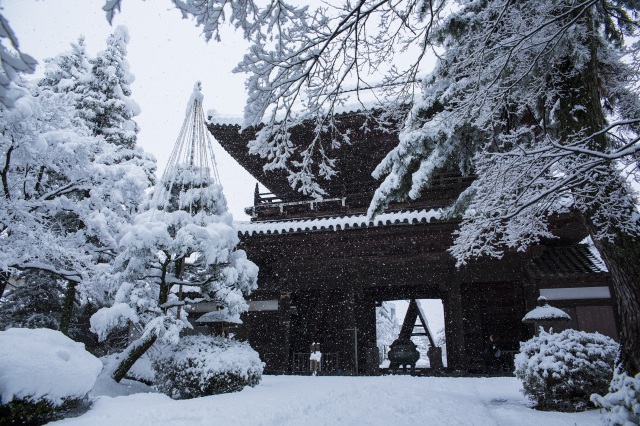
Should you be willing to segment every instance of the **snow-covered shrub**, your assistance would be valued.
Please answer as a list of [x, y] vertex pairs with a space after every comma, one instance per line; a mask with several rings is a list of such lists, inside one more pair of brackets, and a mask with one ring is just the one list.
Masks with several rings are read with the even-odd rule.
[[590, 333], [569, 329], [556, 334], [540, 331], [540, 335], [520, 344], [520, 351], [515, 358], [515, 375], [523, 382], [523, 393], [537, 403], [537, 409], [564, 411], [581, 411], [587, 408], [591, 393], [605, 393], [613, 375], [613, 368], [619, 345], [609, 337], [596, 333]]
[[102, 368], [102, 363], [84, 349], [84, 345], [73, 341], [58, 331], [47, 329], [31, 329], [14, 328], [0, 332], [0, 418], [8, 424], [36, 424], [45, 422], [56, 417], [58, 412], [81, 401], [93, 386]]
[[246, 343], [222, 337], [212, 336], [197, 335], [184, 337], [175, 345], [167, 346], [154, 361], [154, 367], [156, 371], [157, 389], [175, 399], [186, 399], [210, 395], [240, 391], [246, 386], [255, 386], [261, 381], [263, 365], [257, 352]]
[[595, 394], [591, 396], [591, 401], [597, 406], [605, 409], [604, 420], [606, 425], [619, 426], [636, 425], [640, 425], [640, 373], [636, 374], [635, 377], [631, 377], [627, 374], [616, 369], [614, 376], [609, 389], [609, 393], [603, 396]]

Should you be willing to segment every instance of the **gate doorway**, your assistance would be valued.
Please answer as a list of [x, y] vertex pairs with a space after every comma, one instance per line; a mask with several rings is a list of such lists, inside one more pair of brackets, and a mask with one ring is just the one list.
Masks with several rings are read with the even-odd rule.
[[[376, 337], [381, 369], [389, 369], [391, 362], [388, 356], [391, 344], [400, 337], [401, 331], [405, 334], [409, 331], [411, 341], [415, 344], [420, 356], [415, 366], [418, 369], [426, 369], [447, 367], [444, 309], [442, 299], [414, 299], [419, 312], [418, 316], [411, 308], [411, 299], [407, 300], [396, 300], [384, 301], [376, 309]], [[441, 350], [441, 365], [433, 354]]]

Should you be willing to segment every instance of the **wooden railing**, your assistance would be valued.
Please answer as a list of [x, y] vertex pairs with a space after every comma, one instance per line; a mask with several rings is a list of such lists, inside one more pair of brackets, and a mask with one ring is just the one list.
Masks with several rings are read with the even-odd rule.
[[[260, 217], [267, 218], [275, 216], [276, 217], [324, 211], [328, 211], [343, 210], [346, 206], [346, 198], [331, 198], [320, 200], [309, 200], [288, 202], [284, 202], [275, 197], [265, 197], [258, 200], [254, 206], [245, 208], [245, 213], [254, 218]], [[270, 194], [259, 194], [261, 196]]]
[[[245, 212], [255, 220], [279, 220], [291, 218], [301, 218], [331, 215], [352, 214], [361, 214], [367, 211], [371, 199], [373, 188], [366, 189], [356, 183], [352, 183], [337, 190], [328, 192], [342, 196], [316, 200], [284, 201], [274, 194], [260, 192], [258, 187], [254, 193], [254, 205], [245, 208]], [[389, 206], [390, 210], [434, 208], [441, 208], [453, 202], [460, 192], [466, 188], [473, 180], [475, 176], [463, 176], [451, 174], [444, 174], [434, 178], [430, 189], [425, 191], [424, 198], [416, 200], [410, 200], [400, 203], [393, 203]]]

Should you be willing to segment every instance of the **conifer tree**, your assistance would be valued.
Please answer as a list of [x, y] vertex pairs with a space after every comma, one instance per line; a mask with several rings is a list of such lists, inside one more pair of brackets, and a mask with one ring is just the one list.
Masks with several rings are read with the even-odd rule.
[[86, 121], [94, 135], [101, 135], [110, 143], [131, 149], [135, 146], [136, 136], [139, 130], [137, 125], [133, 119], [140, 111], [139, 106], [130, 98], [131, 94], [130, 84], [134, 81], [134, 75], [129, 71], [130, 67], [126, 59], [129, 36], [127, 28], [119, 25], [107, 39], [107, 46], [105, 50], [99, 53], [96, 58], [90, 60], [91, 74], [89, 81], [83, 91], [82, 99], [80, 103], [81, 115]]
[[167, 343], [177, 343], [182, 328], [189, 327], [183, 307], [189, 301], [182, 300], [182, 290], [185, 286], [201, 294], [203, 299], [213, 301], [229, 315], [236, 317], [248, 308], [243, 296], [256, 288], [257, 266], [247, 259], [244, 251], [236, 249], [239, 239], [218, 180], [213, 156], [202, 109], [202, 96], [198, 83], [190, 100], [183, 127], [165, 172], [156, 186], [152, 197], [120, 240], [120, 252], [114, 263], [117, 273], [114, 279], [120, 284], [111, 307], [102, 309], [92, 317], [92, 328], [103, 340], [111, 330], [126, 321], [133, 321], [140, 333], [140, 338], [132, 342], [111, 375], [119, 382], [135, 362], [158, 340]]
[[64, 281], [53, 275], [43, 271], [28, 271], [16, 277], [20, 284], [7, 291], [0, 305], [1, 312], [0, 319], [0, 331], [15, 327], [26, 328], [48, 328], [57, 330], [59, 326], [64, 293]]
[[67, 333], [72, 320], [77, 292], [99, 304], [109, 292], [101, 276], [106, 274], [117, 252], [117, 237], [124, 224], [128, 223], [142, 200], [143, 192], [154, 180], [155, 162], [136, 146], [124, 147], [106, 141], [102, 135], [95, 135], [78, 116], [82, 109], [79, 102], [87, 84], [88, 64], [82, 39], [68, 52], [50, 61], [44, 77], [36, 86], [22, 80], [12, 86], [15, 108], [2, 107], [0, 118], [0, 151], [3, 161], [1, 177], [4, 201], [0, 209], [0, 260], [3, 292], [10, 275], [33, 271], [43, 271], [51, 275], [51, 281], [63, 280], [67, 285], [59, 321], [61, 331]]
[[86, 52], [85, 39], [82, 35], [76, 43], [71, 43], [71, 50], [57, 55], [53, 58], [45, 59], [46, 67], [45, 76], [37, 82], [39, 86], [45, 86], [57, 93], [67, 93], [72, 92], [77, 95], [75, 101], [78, 102], [78, 106], [86, 86], [89, 82], [89, 78], [91, 69], [88, 56]]

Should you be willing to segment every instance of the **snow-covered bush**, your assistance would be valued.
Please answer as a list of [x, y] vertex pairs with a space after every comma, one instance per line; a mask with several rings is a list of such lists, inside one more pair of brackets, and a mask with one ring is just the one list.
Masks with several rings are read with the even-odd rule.
[[603, 396], [595, 394], [591, 396], [591, 401], [597, 406], [605, 410], [604, 420], [607, 425], [615, 426], [640, 425], [640, 373], [636, 374], [635, 377], [631, 377], [627, 374], [616, 369], [608, 394]]
[[240, 391], [246, 386], [255, 386], [261, 381], [263, 365], [257, 352], [246, 343], [218, 336], [195, 335], [182, 338], [178, 344], [165, 347], [159, 356], [154, 359], [154, 367], [156, 371], [157, 389], [175, 399], [186, 399], [210, 395]]
[[13, 328], [0, 333], [0, 419], [8, 424], [39, 424], [56, 417], [58, 412], [81, 401], [93, 386], [103, 364], [84, 349], [84, 345], [73, 341], [58, 331], [47, 329], [31, 329]]
[[556, 334], [540, 331], [540, 335], [520, 344], [520, 351], [515, 358], [515, 375], [523, 382], [523, 393], [537, 403], [537, 409], [564, 411], [581, 411], [587, 408], [591, 393], [605, 393], [613, 375], [613, 368], [619, 345], [609, 337], [596, 333], [590, 333], [569, 329]]

